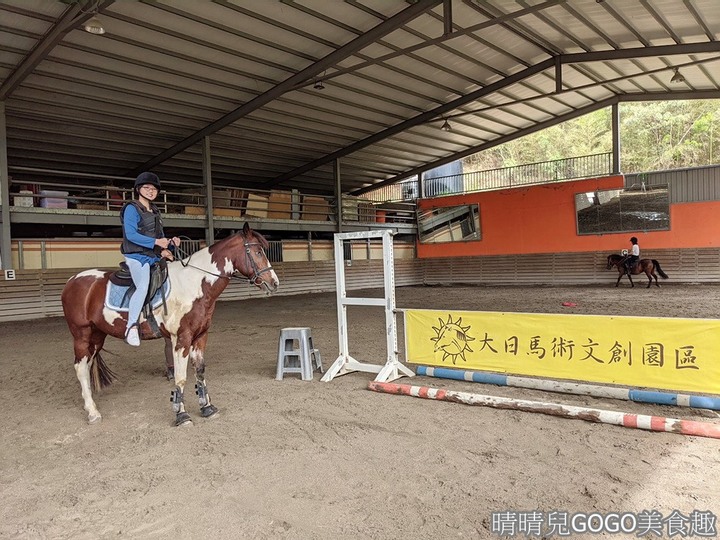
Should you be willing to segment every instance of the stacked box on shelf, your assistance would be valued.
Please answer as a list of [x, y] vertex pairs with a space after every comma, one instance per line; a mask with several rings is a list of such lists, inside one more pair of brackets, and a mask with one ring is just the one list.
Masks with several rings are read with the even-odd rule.
[[67, 191], [61, 191], [41, 190], [39, 194], [40, 196], [40, 207], [45, 208], [66, 209], [68, 203], [67, 198], [69, 194]]
[[220, 217], [242, 217], [242, 210], [235, 208], [213, 208], [213, 216]]
[[305, 195], [302, 198], [302, 205], [301, 220], [327, 221], [330, 213], [330, 206], [328, 200], [323, 197]]
[[342, 196], [342, 221], [359, 221], [358, 207], [359, 203], [358, 199], [347, 196]]
[[268, 196], [254, 193], [248, 193], [246, 207], [245, 215], [249, 217], [263, 218], [267, 218], [268, 214], [269, 198]]
[[270, 192], [267, 217], [275, 219], [291, 219], [292, 213], [292, 196], [290, 192], [278, 191], [274, 190]]
[[18, 194], [13, 197], [13, 205], [17, 207], [33, 207], [34, 205], [33, 192], [29, 190], [20, 190]]
[[185, 206], [185, 210], [184, 213], [188, 215], [205, 215], [206, 212], [204, 207], [198, 206]]

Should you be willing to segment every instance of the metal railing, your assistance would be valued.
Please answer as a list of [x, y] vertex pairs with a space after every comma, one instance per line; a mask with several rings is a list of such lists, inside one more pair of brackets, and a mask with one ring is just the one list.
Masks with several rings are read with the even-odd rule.
[[425, 197], [433, 197], [530, 185], [609, 175], [612, 170], [612, 153], [603, 153], [487, 170], [470, 172], [456, 175], [423, 179], [421, 192], [416, 177], [366, 193], [363, 197], [372, 201], [405, 201], [418, 199], [421, 194]]
[[607, 153], [597, 154], [536, 163], [492, 170], [472, 172], [463, 175], [464, 179], [464, 192], [470, 192], [497, 189], [535, 184], [540, 184], [598, 176], [604, 176], [610, 174], [612, 169], [612, 153]]
[[266, 255], [270, 263], [274, 263], [283, 262], [283, 250], [282, 241], [278, 240], [267, 241], [269, 245]]
[[182, 239], [179, 248], [179, 253], [184, 257], [189, 256], [202, 249], [204, 242], [199, 240], [187, 239]]
[[[290, 191], [272, 190], [252, 190], [220, 185], [215, 185], [212, 191], [212, 206], [214, 219], [243, 220], [250, 218], [262, 220], [325, 222], [337, 222], [337, 199], [333, 196], [307, 195], [295, 190]], [[123, 181], [121, 185], [98, 185], [87, 179], [71, 181], [24, 178], [11, 180], [11, 205], [17, 208], [31, 207], [44, 208], [51, 212], [84, 211], [93, 214], [117, 213], [126, 202], [133, 199], [134, 194], [130, 180]], [[399, 203], [387, 205], [378, 205], [361, 198], [342, 195], [342, 222], [386, 222], [411, 224], [415, 222], [415, 203]], [[163, 188], [155, 202], [163, 214], [205, 217], [207, 210], [207, 196], [202, 185], [163, 181]]]
[[383, 186], [375, 190], [364, 193], [361, 197], [367, 200], [380, 203], [385, 202], [398, 202], [415, 201], [419, 196], [419, 189], [417, 177], [401, 181], [397, 183]]

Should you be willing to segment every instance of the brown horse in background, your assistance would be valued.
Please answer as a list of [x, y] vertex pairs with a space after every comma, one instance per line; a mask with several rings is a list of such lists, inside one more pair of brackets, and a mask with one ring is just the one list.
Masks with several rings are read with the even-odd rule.
[[[175, 387], [171, 396], [176, 426], [192, 423], [184, 405], [184, 393], [188, 363], [194, 367], [197, 393], [202, 417], [208, 418], [216, 415], [218, 410], [210, 401], [205, 378], [205, 351], [209, 330], [217, 299], [232, 278], [238, 276], [270, 294], [278, 288], [279, 280], [266, 256], [267, 240], [246, 224], [242, 231], [201, 250], [182, 260], [177, 260], [167, 264], [170, 287], [165, 306], [159, 305], [152, 312], [159, 331], [155, 331], [147, 319], [141, 315], [139, 331], [143, 340], [163, 337], [166, 341], [166, 353], [172, 355]], [[94, 269], [83, 271], [70, 278], [64, 287], [61, 298], [66, 321], [73, 336], [75, 368], [89, 422], [94, 423], [102, 419], [91, 393], [111, 384], [114, 376], [100, 355], [107, 335], [123, 340], [127, 325], [127, 311], [119, 311], [106, 305], [106, 293], [112, 272]]]
[[629, 272], [624, 264], [628, 257], [618, 254], [612, 254], [607, 257], [607, 268], [608, 270], [615, 266], [619, 274], [616, 284], [617, 287], [623, 275], [627, 275], [632, 288], [634, 285], [631, 275], [637, 275], [645, 273], [649, 280], [647, 288], [651, 286], [654, 278], [656, 287], [660, 287], [655, 270], [664, 279], [668, 279], [668, 275], [662, 270], [658, 261], [654, 259], [641, 259], [635, 263]]

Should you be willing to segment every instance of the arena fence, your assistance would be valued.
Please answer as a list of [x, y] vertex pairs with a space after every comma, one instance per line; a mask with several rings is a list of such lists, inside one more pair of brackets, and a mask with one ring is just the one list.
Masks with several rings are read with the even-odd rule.
[[[523, 286], [544, 285], [555, 286], [601, 284], [613, 287], [617, 276], [616, 270], [606, 270], [606, 252], [590, 252], [453, 258], [443, 259], [395, 259], [395, 286], [428, 285], [512, 285]], [[59, 296], [67, 279], [79, 270], [62, 269], [58, 270], [17, 270], [15, 280], [0, 280], [0, 322], [58, 316], [63, 315]], [[663, 285], [686, 283], [720, 283], [720, 248], [645, 251], [642, 256], [659, 260], [663, 269], [670, 277]], [[333, 260], [290, 262], [272, 263], [281, 282], [277, 295], [286, 295], [329, 292], [335, 292], [335, 272]], [[353, 260], [347, 271], [346, 288], [350, 290], [382, 287], [382, 259]], [[232, 282], [219, 300], [239, 300], [258, 297], [255, 288], [243, 283]], [[646, 285], [644, 275], [633, 277], [637, 288]], [[620, 286], [629, 286], [624, 278]]]

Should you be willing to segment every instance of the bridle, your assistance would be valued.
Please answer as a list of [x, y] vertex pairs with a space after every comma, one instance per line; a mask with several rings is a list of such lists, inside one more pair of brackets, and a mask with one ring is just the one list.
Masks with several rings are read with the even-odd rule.
[[[621, 265], [628, 259], [628, 255], [609, 255], [608, 258], [608, 262], [607, 269], [614, 267], [620, 269]], [[613, 259], [613, 257], [619, 257], [617, 260]]]
[[268, 266], [261, 270], [259, 270], [255, 261], [251, 254], [251, 246], [259, 246], [262, 253], [267, 260], [267, 257], [260, 242], [249, 242], [245, 241], [244, 244], [246, 255], [254, 274], [247, 278], [249, 283], [259, 286], [263, 283], [261, 276], [263, 273], [274, 270], [268, 260]]
[[[263, 284], [261, 276], [263, 273], [274, 270], [269, 262], [266, 268], [259, 270], [257, 264], [252, 256], [251, 251], [251, 246], [258, 246], [267, 259], [263, 248], [261, 242], [252, 242], [245, 240], [243, 243], [247, 259], [252, 270], [252, 275], [248, 277], [240, 275], [237, 269], [229, 275], [215, 273], [199, 267], [190, 264], [192, 254], [189, 254], [176, 245], [176, 249], [180, 257], [179, 261], [183, 267], [188, 267], [196, 269], [213, 276], [227, 279], [229, 280], [233, 278], [241, 280], [245, 280], [251, 285], [259, 286]], [[187, 257], [187, 262], [183, 261]]]

